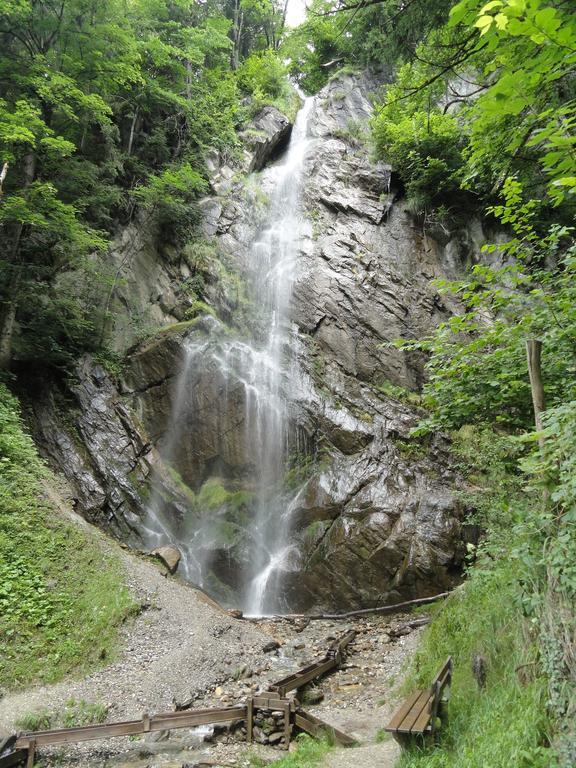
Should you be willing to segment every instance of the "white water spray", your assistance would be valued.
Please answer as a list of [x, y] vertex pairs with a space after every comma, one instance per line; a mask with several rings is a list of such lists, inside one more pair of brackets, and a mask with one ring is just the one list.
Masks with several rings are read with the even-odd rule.
[[[311, 141], [308, 137], [308, 120], [314, 99], [305, 100], [296, 120], [284, 158], [263, 171], [267, 187], [272, 189], [267, 221], [250, 248], [249, 282], [252, 298], [263, 319], [264, 335], [252, 341], [232, 340], [228, 338], [187, 343], [185, 359], [176, 383], [167, 441], [162, 452], [165, 463], [173, 464], [176, 452], [191, 436], [185, 432], [189, 426], [190, 393], [194, 388], [199, 370], [214, 366], [223, 384], [221, 399], [211, 405], [226, 413], [229, 393], [241, 390], [243, 394], [243, 440], [255, 494], [254, 519], [250, 522], [245, 583], [238, 596], [245, 613], [253, 615], [282, 611], [281, 586], [282, 574], [290, 569], [297, 552], [291, 544], [291, 504], [281, 490], [285, 471], [289, 424], [287, 404], [290, 396], [287, 372], [293, 327], [289, 317], [289, 306], [298, 256], [307, 225], [301, 213], [301, 193], [305, 159]], [[206, 516], [174, 524], [163, 511], [162, 498], [156, 493], [152, 498], [142, 532], [145, 539], [155, 546], [169, 542], [181, 550], [183, 576], [203, 587], [209, 565], [209, 553], [213, 537], [218, 536], [218, 521]]]

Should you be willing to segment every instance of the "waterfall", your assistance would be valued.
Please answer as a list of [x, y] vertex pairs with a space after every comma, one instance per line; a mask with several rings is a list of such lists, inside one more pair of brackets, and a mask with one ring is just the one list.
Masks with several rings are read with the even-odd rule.
[[260, 615], [270, 610], [279, 610], [282, 604], [277, 590], [281, 585], [281, 571], [289, 565], [289, 558], [294, 549], [290, 543], [290, 506], [279, 492], [285, 468], [288, 421], [287, 412], [287, 392], [282, 393], [282, 379], [285, 372], [283, 356], [289, 341], [292, 327], [288, 315], [289, 302], [295, 273], [295, 265], [304, 232], [305, 223], [300, 212], [300, 197], [305, 156], [310, 142], [308, 135], [308, 120], [314, 99], [307, 98], [297, 117], [289, 146], [283, 161], [270, 169], [274, 183], [268, 225], [252, 247], [252, 262], [256, 271], [256, 298], [267, 309], [269, 328], [265, 351], [268, 364], [261, 369], [267, 379], [265, 388], [269, 394], [268, 407], [256, 412], [258, 442], [251, 447], [257, 452], [259, 490], [254, 529], [254, 561], [253, 574], [246, 587], [244, 607], [248, 614]]
[[[282, 610], [282, 573], [289, 568], [296, 549], [290, 543], [292, 505], [282, 487], [285, 473], [289, 432], [288, 406], [290, 399], [289, 360], [291, 335], [296, 332], [289, 316], [289, 306], [298, 255], [307, 225], [299, 209], [305, 158], [311, 141], [307, 126], [314, 98], [306, 98], [297, 116], [288, 147], [283, 157], [261, 173], [271, 191], [267, 218], [250, 247], [248, 271], [249, 292], [259, 315], [259, 326], [263, 331], [246, 340], [218, 333], [218, 321], [212, 318], [215, 334], [207, 341], [188, 339], [185, 343], [185, 357], [173, 391], [171, 415], [161, 453], [166, 465], [177, 466], [177, 452], [191, 440], [200, 405], [193, 399], [198, 383], [208, 370], [218, 385], [219, 396], [210, 404], [216, 439], [222, 441], [227, 430], [239, 427], [228, 423], [231, 397], [241, 398], [243, 452], [246, 457], [254, 499], [247, 538], [243, 583], [236, 586], [236, 603], [248, 614], [260, 615], [267, 612]], [[182, 574], [191, 581], [207, 588], [206, 575], [210, 566], [210, 552], [217, 543], [221, 522], [219, 513], [188, 512], [176, 519], [166, 511], [161, 492], [154, 490], [141, 531], [145, 541], [156, 546], [170, 542], [182, 552]]]

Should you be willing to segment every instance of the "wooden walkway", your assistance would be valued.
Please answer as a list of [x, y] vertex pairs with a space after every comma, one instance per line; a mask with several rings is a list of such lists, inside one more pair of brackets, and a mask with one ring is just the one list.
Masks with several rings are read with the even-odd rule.
[[301, 709], [297, 698], [287, 699], [287, 694], [303, 687], [313, 680], [338, 667], [342, 662], [346, 649], [355, 637], [355, 631], [350, 631], [332, 644], [323, 658], [270, 685], [267, 692], [249, 697], [239, 706], [179, 711], [151, 715], [145, 714], [138, 720], [134, 720], [73, 728], [27, 732], [12, 736], [0, 744], [0, 768], [9, 768], [24, 764], [29, 768], [33, 768], [37, 748], [43, 746], [75, 743], [85, 741], [143, 734], [211, 724], [245, 722], [248, 742], [252, 742], [254, 718], [259, 711], [282, 711], [284, 715], [284, 748], [288, 749], [294, 728], [316, 735], [322, 732], [328, 732], [335, 741], [343, 746], [349, 746], [355, 743], [353, 739]]

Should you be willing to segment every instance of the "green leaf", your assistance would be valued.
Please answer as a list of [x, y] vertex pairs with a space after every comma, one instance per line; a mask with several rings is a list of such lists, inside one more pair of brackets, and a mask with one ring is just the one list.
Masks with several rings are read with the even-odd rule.
[[489, 15], [485, 15], [478, 18], [474, 25], [474, 26], [479, 28], [481, 31], [481, 36], [487, 33], [492, 25], [493, 21], [493, 17]]

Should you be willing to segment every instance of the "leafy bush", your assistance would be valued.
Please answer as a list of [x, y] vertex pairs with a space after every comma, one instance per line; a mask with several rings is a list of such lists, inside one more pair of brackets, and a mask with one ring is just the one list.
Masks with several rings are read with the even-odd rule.
[[150, 176], [145, 184], [135, 190], [134, 195], [144, 208], [155, 214], [164, 234], [168, 236], [172, 242], [184, 242], [192, 232], [195, 225], [198, 221], [199, 215], [194, 203], [208, 188], [207, 183], [202, 177], [188, 162], [181, 165], [170, 167], [158, 175]]
[[384, 106], [376, 114], [372, 121], [373, 139], [378, 157], [391, 164], [398, 173], [404, 184], [407, 197], [417, 215], [422, 215], [429, 208], [445, 203], [454, 203], [459, 192], [461, 173], [463, 165], [462, 150], [465, 143], [462, 134], [462, 129], [455, 118], [438, 110], [420, 111], [399, 117], [396, 109], [391, 110]]
[[536, 208], [535, 200], [523, 204], [519, 184], [510, 178], [505, 186], [506, 204], [491, 209], [505, 225], [512, 228], [512, 236], [506, 243], [484, 246], [487, 253], [497, 252], [505, 266], [475, 265], [468, 280], [436, 283], [440, 290], [454, 295], [463, 303], [464, 311], [441, 324], [428, 340], [421, 342], [399, 343], [405, 349], [421, 348], [431, 353], [428, 365], [429, 380], [424, 389], [424, 401], [435, 412], [422, 427], [456, 428], [466, 423], [495, 422], [510, 428], [529, 428], [533, 422], [530, 388], [526, 360], [525, 341], [539, 338], [543, 344], [543, 367], [547, 400], [550, 407], [574, 396], [574, 339], [576, 335], [576, 244], [569, 228], [554, 226], [545, 234], [538, 232], [533, 225]]
[[268, 49], [259, 53], [253, 53], [242, 63], [237, 72], [238, 82], [243, 91], [249, 94], [258, 94], [276, 99], [282, 95], [286, 87], [286, 68], [278, 56], [274, 51]]
[[[416, 655], [414, 672], [408, 687], [426, 687], [449, 655], [454, 658], [454, 674], [449, 706], [449, 719], [438, 747], [411, 751], [399, 762], [402, 768], [505, 768], [510, 765], [534, 768], [549, 768], [553, 752], [546, 746], [553, 725], [546, 709], [547, 677], [539, 661], [537, 644], [539, 636], [535, 598], [545, 585], [545, 569], [539, 561], [543, 538], [540, 526], [539, 492], [527, 487], [517, 464], [519, 456], [527, 450], [510, 438], [487, 427], [480, 429], [467, 427], [455, 435], [454, 451], [461, 471], [467, 478], [468, 490], [461, 495], [466, 504], [476, 508], [472, 520], [484, 530], [485, 537], [476, 550], [473, 546], [474, 566], [469, 569], [467, 581], [443, 603], [433, 608], [433, 620]], [[473, 657], [482, 656], [486, 672], [485, 687], [479, 685], [473, 669]]]
[[[400, 761], [401, 768], [504, 768], [511, 765], [527, 768], [549, 768], [551, 756], [550, 750], [544, 747], [549, 726], [545, 708], [546, 681], [535, 666], [535, 655], [526, 639], [527, 626], [518, 597], [518, 574], [516, 568], [501, 561], [497, 567], [474, 570], [467, 584], [450, 598], [437, 614], [416, 655], [416, 686], [427, 686], [447, 657], [452, 654], [455, 664], [449, 711], [449, 723], [443, 733], [440, 747], [407, 752]], [[486, 688], [479, 688], [472, 671], [472, 659], [477, 652], [484, 657], [487, 669]]]

